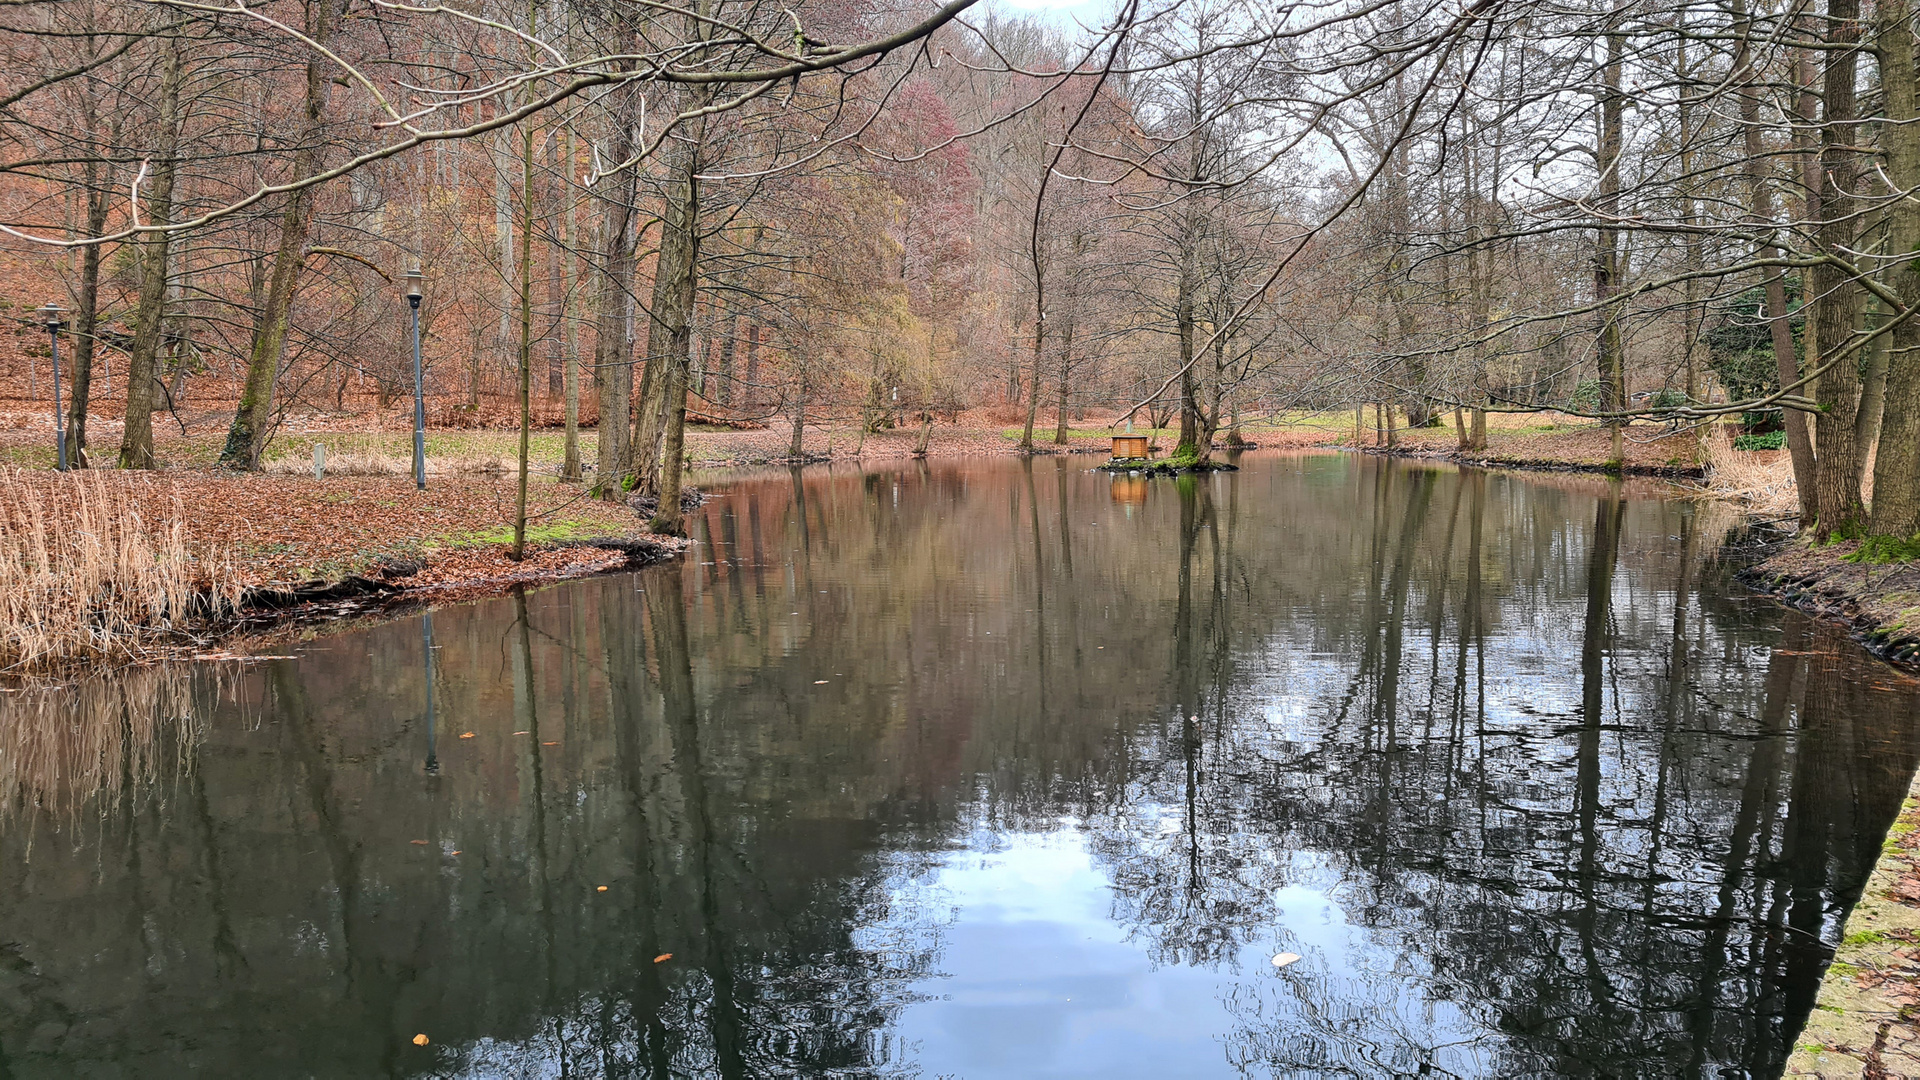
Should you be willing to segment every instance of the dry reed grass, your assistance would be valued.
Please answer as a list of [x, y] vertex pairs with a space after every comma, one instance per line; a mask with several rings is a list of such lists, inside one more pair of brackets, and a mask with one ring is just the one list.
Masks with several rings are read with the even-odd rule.
[[32, 476], [7, 467], [0, 474], [0, 640], [0, 674], [33, 675], [88, 663], [147, 659], [180, 634], [197, 611], [228, 610], [239, 603], [240, 589], [232, 562], [224, 553], [189, 552], [180, 493], [172, 491], [170, 515], [151, 521], [140, 507], [160, 501], [151, 480], [112, 479], [93, 471]]
[[1711, 438], [1706, 441], [1709, 472], [1704, 490], [1706, 494], [1742, 502], [1751, 515], [1772, 520], [1788, 520], [1798, 516], [1798, 496], [1790, 460], [1783, 454], [1737, 450], [1725, 438]]
[[[1704, 491], [1711, 496], [1742, 502], [1750, 516], [1773, 521], [1797, 520], [1799, 514], [1798, 493], [1789, 456], [1783, 451], [1745, 451], [1733, 449], [1729, 438], [1714, 438], [1707, 441], [1709, 475]], [[1878, 447], [1868, 451], [1862, 474], [1862, 497], [1870, 506], [1873, 493], [1873, 473]]]
[[121, 799], [164, 793], [167, 780], [185, 774], [204, 726], [195, 707], [193, 674], [185, 665], [157, 665], [57, 685], [37, 684], [0, 695], [0, 822], [16, 814], [38, 813], [50, 817], [56, 826], [71, 824], [93, 799], [103, 808]]

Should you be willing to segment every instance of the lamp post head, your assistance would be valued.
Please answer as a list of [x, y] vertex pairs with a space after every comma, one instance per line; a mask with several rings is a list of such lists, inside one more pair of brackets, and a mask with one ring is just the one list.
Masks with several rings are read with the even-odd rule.
[[423, 275], [419, 264], [415, 263], [407, 271], [404, 276], [407, 288], [406, 295], [410, 307], [417, 310], [420, 306], [423, 295], [422, 291]]
[[50, 301], [38, 311], [43, 325], [51, 332], [56, 332], [66, 324], [61, 318], [64, 311], [55, 301]]

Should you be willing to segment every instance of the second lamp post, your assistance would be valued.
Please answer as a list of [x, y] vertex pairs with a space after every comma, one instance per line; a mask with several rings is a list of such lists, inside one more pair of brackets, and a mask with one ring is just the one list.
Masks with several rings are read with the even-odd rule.
[[61, 396], [60, 363], [58, 344], [59, 331], [66, 325], [62, 319], [63, 310], [55, 301], [49, 301], [40, 312], [43, 318], [43, 324], [50, 333], [51, 358], [53, 377], [53, 395], [58, 471], [67, 471], [69, 467]]
[[406, 272], [407, 296], [411, 317], [412, 356], [414, 386], [413, 469], [417, 490], [425, 490], [424, 413], [424, 401], [420, 331], [420, 310], [422, 299], [422, 271], [417, 263]]

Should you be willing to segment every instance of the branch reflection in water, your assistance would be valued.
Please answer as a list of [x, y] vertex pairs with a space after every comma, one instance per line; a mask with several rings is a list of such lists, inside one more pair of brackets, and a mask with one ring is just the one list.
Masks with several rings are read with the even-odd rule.
[[687, 523], [700, 543], [683, 563], [490, 601], [313, 643], [300, 658], [243, 670], [226, 686], [160, 669], [126, 674], [92, 703], [5, 695], [1, 894], [0, 1047], [16, 1076], [118, 1071], [349, 1075], [579, 1071], [603, 1075], [1216, 1074], [1687, 1074], [1777, 1071], [1915, 767], [1914, 686], [1824, 626], [1740, 596], [1716, 558], [1737, 519], [1712, 504], [1663, 501], [1599, 478], [1526, 479], [1338, 455], [1252, 455], [1241, 472], [1126, 488], [1068, 458], [739, 474]]

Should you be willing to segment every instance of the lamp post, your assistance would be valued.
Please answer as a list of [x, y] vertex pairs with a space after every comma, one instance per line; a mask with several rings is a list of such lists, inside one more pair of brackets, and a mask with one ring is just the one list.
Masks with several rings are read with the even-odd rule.
[[56, 302], [50, 301], [39, 311], [43, 318], [43, 323], [50, 335], [53, 378], [53, 395], [57, 450], [57, 469], [64, 472], [68, 470], [68, 460], [64, 434], [64, 414], [62, 409], [58, 341], [58, 333], [67, 324], [60, 318], [64, 311]]
[[412, 352], [414, 385], [414, 446], [413, 467], [417, 490], [425, 490], [424, 417], [424, 400], [419, 315], [422, 299], [422, 272], [417, 261], [405, 274], [407, 289], [406, 295], [411, 315]]

